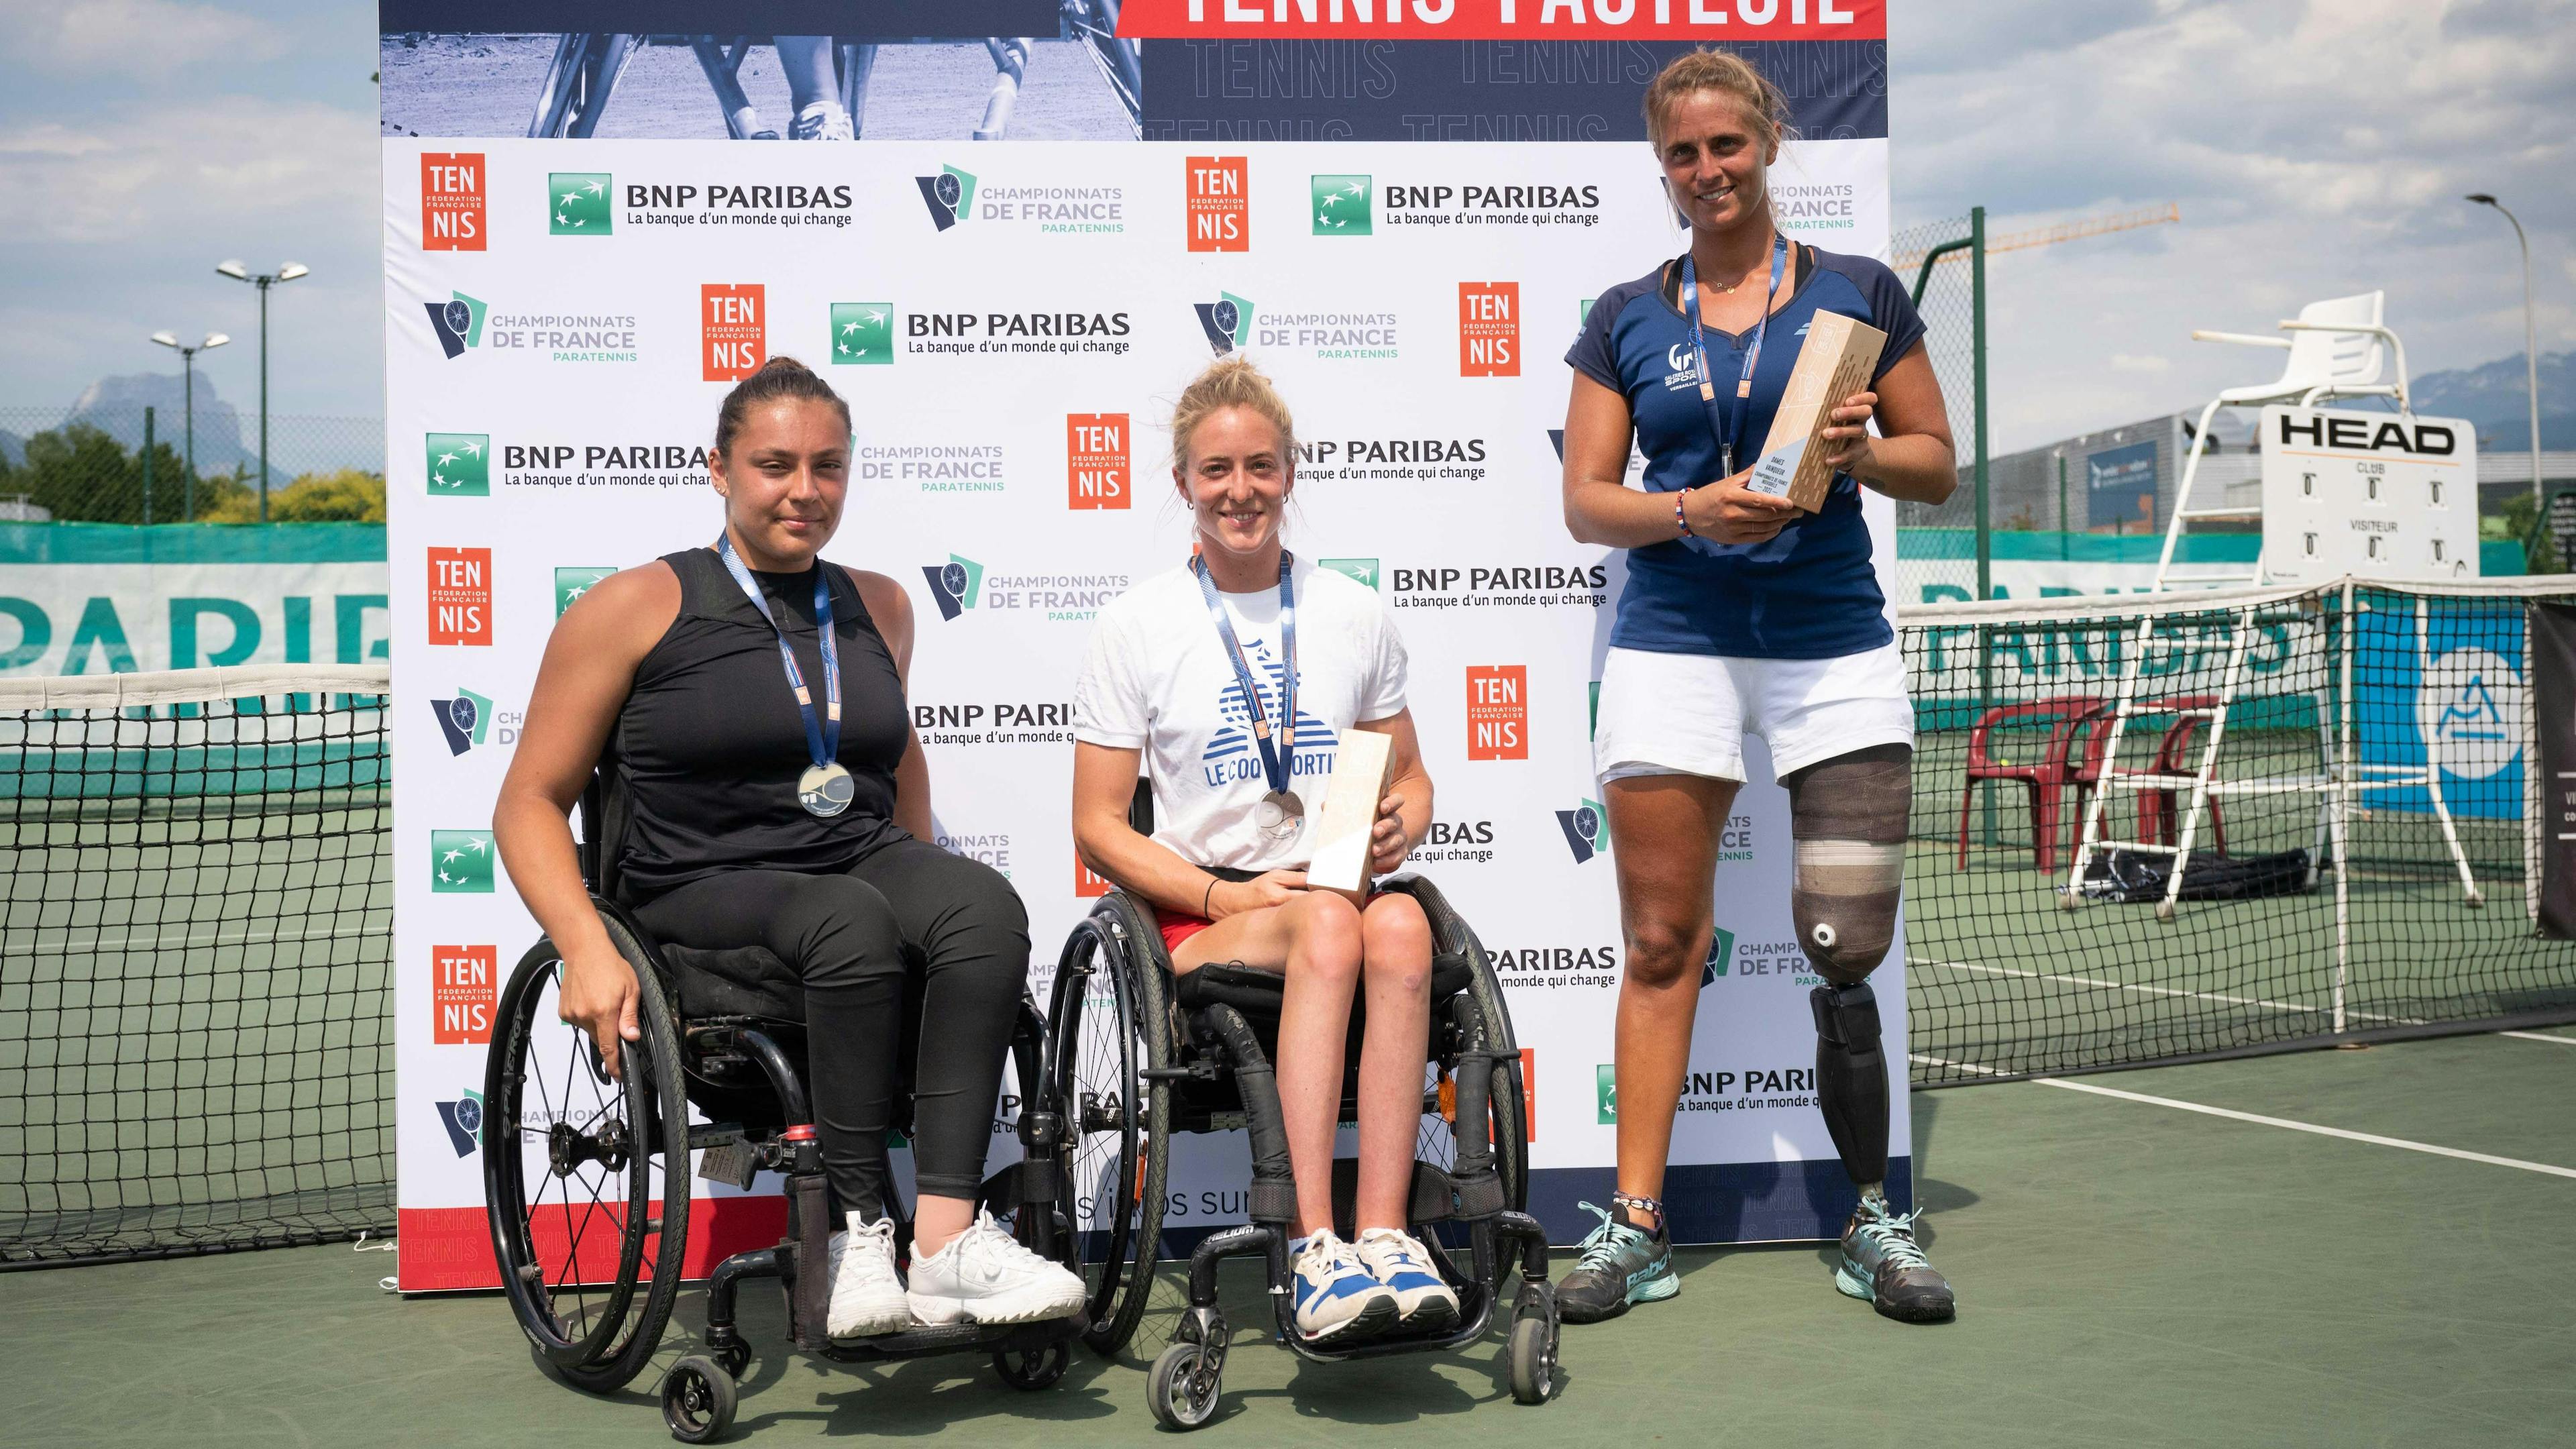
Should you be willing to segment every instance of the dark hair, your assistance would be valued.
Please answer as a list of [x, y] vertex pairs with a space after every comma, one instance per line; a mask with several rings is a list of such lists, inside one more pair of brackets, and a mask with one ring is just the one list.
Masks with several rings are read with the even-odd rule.
[[851, 413], [845, 401], [824, 381], [796, 358], [775, 354], [729, 392], [720, 407], [715, 436], [715, 453], [724, 454], [744, 423], [747, 412], [753, 407], [776, 401], [796, 399], [827, 402], [840, 412], [845, 430], [851, 426]]

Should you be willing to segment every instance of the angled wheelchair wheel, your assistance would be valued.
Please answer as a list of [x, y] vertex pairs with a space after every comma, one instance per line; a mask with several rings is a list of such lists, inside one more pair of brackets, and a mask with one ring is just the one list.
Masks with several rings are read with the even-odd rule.
[[533, 138], [557, 137], [586, 138], [592, 135], [621, 76], [646, 38], [640, 34], [567, 33], [560, 36], [526, 134]]
[[640, 1040], [625, 1044], [623, 1080], [609, 1078], [587, 1037], [557, 1018], [563, 964], [550, 941], [540, 940], [518, 964], [500, 998], [486, 1074], [482, 1153], [489, 1219], [503, 1287], [521, 1328], [554, 1370], [579, 1388], [604, 1393], [623, 1387], [648, 1363], [661, 1339], [679, 1287], [689, 1205], [687, 1116], [673, 1016], [645, 950], [612, 913], [603, 913], [611, 939], [638, 976]]
[[1130, 1339], [1148, 1303], [1160, 1241], [1167, 1169], [1169, 1080], [1151, 1074], [1169, 1070], [1177, 1055], [1161, 970], [1137, 943], [1139, 932], [1152, 929], [1124, 896], [1111, 896], [1075, 930], [1060, 959], [1051, 1011], [1055, 1083], [1066, 1119], [1066, 1212], [1077, 1268], [1088, 1288], [1086, 1344], [1102, 1356], [1114, 1356]]

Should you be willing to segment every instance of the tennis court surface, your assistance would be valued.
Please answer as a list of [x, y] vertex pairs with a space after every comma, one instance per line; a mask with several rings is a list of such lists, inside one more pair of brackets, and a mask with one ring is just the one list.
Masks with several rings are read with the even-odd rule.
[[[2576, 1323], [2563, 1286], [2576, 1160], [2576, 1028], [2314, 1052], [1917, 1094], [1918, 1189], [1934, 1257], [1960, 1288], [1958, 1321], [1934, 1328], [1899, 1326], [1832, 1292], [1818, 1246], [1685, 1252], [1681, 1297], [1566, 1336], [1561, 1395], [1540, 1409], [1511, 1404], [1495, 1339], [1466, 1356], [1312, 1367], [1245, 1337], [1229, 1361], [1223, 1408], [1202, 1443], [1483, 1442], [1908, 1445], [2576, 1443]], [[0, 1276], [0, 1318], [12, 1368], [8, 1440], [23, 1444], [667, 1444], [647, 1375], [625, 1394], [594, 1400], [544, 1376], [497, 1296], [401, 1300], [375, 1287], [391, 1259], [340, 1245]], [[1169, 1313], [1148, 1320], [1126, 1360], [1107, 1365], [1082, 1353], [1056, 1390], [1025, 1395], [967, 1356], [856, 1371], [820, 1367], [783, 1352], [776, 1298], [750, 1294], [744, 1324], [758, 1352], [732, 1441], [759, 1444], [855, 1435], [980, 1444], [1131, 1443], [1152, 1432], [1142, 1367], [1170, 1330]], [[1236, 1322], [1260, 1321], [1257, 1279], [1237, 1273], [1225, 1285]], [[665, 1360], [702, 1321], [702, 1294], [684, 1293]]]

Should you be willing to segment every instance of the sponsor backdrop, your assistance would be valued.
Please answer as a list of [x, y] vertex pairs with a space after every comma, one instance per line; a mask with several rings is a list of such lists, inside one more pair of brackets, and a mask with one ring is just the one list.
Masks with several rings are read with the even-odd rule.
[[[1040, 1001], [1065, 933], [1103, 886], [1076, 866], [1068, 830], [1071, 684], [1096, 610], [1188, 550], [1162, 423], [1183, 384], [1215, 355], [1246, 352], [1281, 382], [1303, 436], [1290, 545], [1380, 590], [1412, 651], [1411, 699], [1437, 789], [1436, 825], [1414, 858], [1477, 927], [1505, 978], [1532, 1079], [1534, 1203], [1561, 1241], [1588, 1226], [1574, 1200], [1607, 1201], [1617, 1107], [1608, 1072], [1621, 934], [1588, 743], [1620, 558], [1566, 537], [1556, 482], [1569, 346], [1590, 298], [1680, 249], [1634, 106], [1656, 65], [1695, 36], [1741, 42], [1792, 87], [1810, 132], [1773, 174], [1791, 230], [1818, 245], [1870, 255], [1887, 243], [1883, 28], [1874, 5], [1771, 5], [1780, 22], [1668, 20], [1685, 6], [1601, 6], [1638, 22], [1605, 34], [1576, 6], [1469, 0], [1433, 8], [1483, 27], [1445, 40], [1410, 10], [1367, 43], [1272, 21], [1217, 22], [1245, 7], [1168, 5], [1169, 32], [1145, 43], [1148, 102], [1173, 140], [740, 146], [723, 140], [385, 137], [391, 638], [405, 702], [397, 717], [403, 1287], [488, 1284], [476, 1103], [495, 981], [537, 933], [490, 854], [490, 809], [552, 621], [601, 574], [713, 539], [720, 519], [703, 467], [718, 399], [770, 353], [806, 359], [852, 402], [858, 436], [846, 519], [828, 556], [899, 580], [921, 621], [909, 699], [929, 756], [941, 845], [1005, 871], [1031, 908]], [[1830, 1237], [1851, 1201], [1814, 1102], [1807, 975], [1787, 911], [1786, 804], [1758, 750], [1717, 874], [1718, 914], [1671, 1187], [1682, 1235], [1704, 1241]], [[1238, 1138], [1181, 1150], [1168, 1223], [1183, 1233], [1238, 1218], [1248, 1163]], [[1900, 950], [1880, 974], [1890, 1062], [1903, 1063]], [[775, 1232], [774, 1199], [717, 1211], [718, 1236]], [[1347, 115], [1291, 91], [1348, 82], [1372, 97]], [[1892, 1071], [1900, 1199], [1910, 1154], [1903, 1071]], [[511, 28], [486, 5], [450, 30]]]

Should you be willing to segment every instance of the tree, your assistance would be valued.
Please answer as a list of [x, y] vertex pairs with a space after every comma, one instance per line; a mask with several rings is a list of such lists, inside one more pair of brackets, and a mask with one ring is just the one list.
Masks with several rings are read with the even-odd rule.
[[[273, 523], [356, 522], [383, 523], [386, 519], [385, 480], [379, 475], [350, 468], [329, 472], [306, 473], [270, 495], [269, 517]], [[224, 523], [257, 523], [260, 509], [256, 490], [245, 485], [202, 514], [204, 521]]]
[[[135, 524], [144, 521], [144, 464], [141, 448], [130, 452], [110, 434], [89, 424], [78, 422], [28, 438], [19, 466], [0, 465], [0, 492], [24, 495], [56, 520]], [[182, 456], [169, 443], [156, 440], [152, 453], [152, 519], [175, 522], [181, 514], [185, 480]]]

